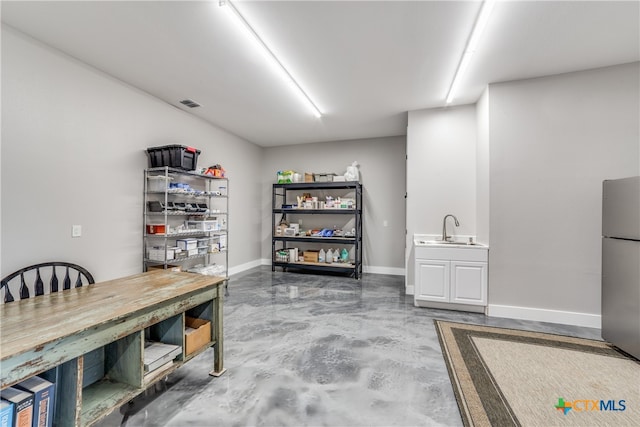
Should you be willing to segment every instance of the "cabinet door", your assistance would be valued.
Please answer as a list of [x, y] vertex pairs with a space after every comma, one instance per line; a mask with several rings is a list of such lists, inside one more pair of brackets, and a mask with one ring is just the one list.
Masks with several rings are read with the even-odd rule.
[[450, 302], [456, 303], [478, 305], [486, 305], [487, 299], [487, 263], [463, 261], [451, 261], [451, 297]]
[[449, 298], [450, 262], [437, 260], [416, 260], [416, 280], [415, 299], [433, 301], [448, 302]]

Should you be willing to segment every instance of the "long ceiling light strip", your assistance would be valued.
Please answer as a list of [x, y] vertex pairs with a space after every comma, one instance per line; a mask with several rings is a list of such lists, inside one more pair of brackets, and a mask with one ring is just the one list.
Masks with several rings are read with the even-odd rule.
[[235, 17], [234, 22], [243, 27], [253, 38], [262, 49], [268, 58], [272, 60], [278, 69], [282, 72], [284, 77], [290, 82], [293, 88], [297, 89], [301, 98], [317, 118], [323, 117], [319, 109], [309, 96], [286, 68], [243, 16], [229, 0], [219, 0], [219, 6], [223, 7], [229, 11], [229, 15], [233, 15]]
[[489, 20], [489, 18], [495, 4], [495, 0], [485, 0], [482, 5], [481, 9], [467, 44], [453, 80], [449, 89], [446, 99], [446, 103], [449, 104], [453, 101], [454, 97], [460, 83], [461, 79], [469, 65], [471, 59], [476, 50], [481, 35]]

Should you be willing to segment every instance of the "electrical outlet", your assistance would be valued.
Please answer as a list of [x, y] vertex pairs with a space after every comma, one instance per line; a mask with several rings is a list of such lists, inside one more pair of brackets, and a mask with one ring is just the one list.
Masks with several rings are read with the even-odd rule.
[[80, 225], [72, 225], [72, 237], [81, 237], [82, 233], [82, 226]]
[[383, 222], [383, 227], [387, 227], [388, 226], [388, 222], [389, 221], [385, 220]]

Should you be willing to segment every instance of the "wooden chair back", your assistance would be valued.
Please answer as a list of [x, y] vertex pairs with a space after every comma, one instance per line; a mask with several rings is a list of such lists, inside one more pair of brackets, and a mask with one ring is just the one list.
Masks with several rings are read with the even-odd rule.
[[32, 297], [69, 289], [72, 287], [79, 287], [95, 283], [93, 276], [84, 268], [76, 264], [65, 262], [45, 262], [27, 267], [10, 274], [1, 280], [0, 287], [4, 294], [4, 302], [7, 303], [22, 299], [26, 299]]

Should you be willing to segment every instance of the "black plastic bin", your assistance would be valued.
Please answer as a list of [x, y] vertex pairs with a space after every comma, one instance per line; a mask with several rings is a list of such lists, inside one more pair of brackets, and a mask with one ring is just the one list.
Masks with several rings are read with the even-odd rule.
[[166, 166], [190, 171], [191, 170], [195, 170], [197, 165], [197, 159], [201, 151], [195, 148], [181, 145], [166, 145], [168, 146], [156, 147], [151, 147], [147, 149], [150, 167], [162, 167]]

